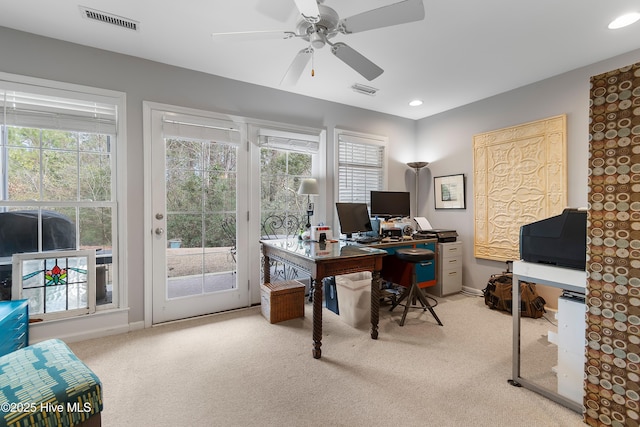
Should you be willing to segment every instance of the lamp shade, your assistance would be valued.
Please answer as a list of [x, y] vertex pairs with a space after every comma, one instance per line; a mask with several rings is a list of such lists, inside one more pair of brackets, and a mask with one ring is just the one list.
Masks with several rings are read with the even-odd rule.
[[412, 168], [416, 169], [416, 171], [425, 167], [428, 165], [428, 162], [410, 162], [406, 164]]
[[317, 180], [313, 178], [302, 179], [300, 186], [298, 190], [298, 194], [303, 195], [315, 195], [319, 194], [319, 190]]

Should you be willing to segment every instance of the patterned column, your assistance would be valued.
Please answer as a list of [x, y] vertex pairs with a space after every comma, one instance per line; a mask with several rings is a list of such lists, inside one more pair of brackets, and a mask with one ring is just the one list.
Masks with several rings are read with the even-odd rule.
[[640, 62], [633, 65], [591, 77], [590, 122], [588, 248], [588, 269], [586, 373], [584, 405], [586, 410], [584, 421], [591, 426], [638, 426], [640, 422]]

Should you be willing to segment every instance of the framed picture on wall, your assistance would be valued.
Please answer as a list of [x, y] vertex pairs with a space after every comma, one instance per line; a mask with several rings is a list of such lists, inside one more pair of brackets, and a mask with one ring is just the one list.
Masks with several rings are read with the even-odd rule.
[[465, 209], [465, 178], [463, 174], [455, 174], [457, 175], [442, 176], [434, 178], [435, 208], [438, 209]]

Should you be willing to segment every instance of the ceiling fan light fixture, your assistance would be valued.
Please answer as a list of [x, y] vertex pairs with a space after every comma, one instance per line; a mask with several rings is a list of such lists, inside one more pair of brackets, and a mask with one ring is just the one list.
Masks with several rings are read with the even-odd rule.
[[409, 104], [410, 106], [415, 107], [419, 106], [423, 104], [423, 101], [419, 99], [415, 99], [409, 102]]
[[318, 32], [315, 32], [310, 35], [310, 42], [312, 47], [316, 49], [320, 49], [320, 48], [324, 47], [326, 42], [322, 34]]
[[620, 16], [615, 19], [608, 25], [608, 29], [619, 29], [625, 27], [634, 23], [640, 20], [640, 13], [634, 12], [635, 13], [630, 13]]

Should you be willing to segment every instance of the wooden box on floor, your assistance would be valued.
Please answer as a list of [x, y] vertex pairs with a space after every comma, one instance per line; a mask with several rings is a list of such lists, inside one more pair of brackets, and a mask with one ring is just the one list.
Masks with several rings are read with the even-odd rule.
[[265, 283], [261, 285], [261, 310], [264, 317], [271, 323], [276, 323], [304, 316], [304, 299], [305, 285], [297, 281], [293, 280], [271, 283]]

